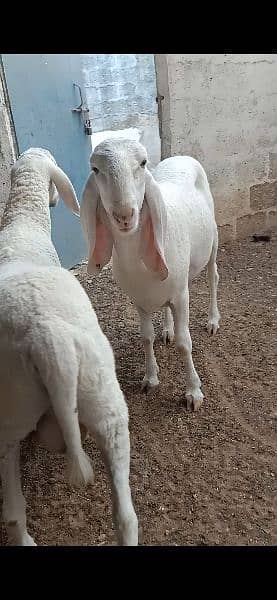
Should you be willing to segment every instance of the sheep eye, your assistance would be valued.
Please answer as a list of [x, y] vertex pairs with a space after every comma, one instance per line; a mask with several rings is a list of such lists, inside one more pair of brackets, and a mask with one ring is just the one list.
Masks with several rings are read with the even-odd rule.
[[96, 174], [100, 173], [99, 172], [99, 169], [95, 167], [92, 167], [93, 172]]
[[145, 167], [147, 161], [146, 160], [146, 159], [142, 161], [140, 165], [141, 167]]

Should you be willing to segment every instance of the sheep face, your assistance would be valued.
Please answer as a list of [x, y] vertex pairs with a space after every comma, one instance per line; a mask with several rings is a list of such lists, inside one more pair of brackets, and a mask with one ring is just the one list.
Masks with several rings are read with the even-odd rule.
[[120, 234], [125, 236], [136, 231], [139, 224], [139, 216], [143, 203], [145, 191], [145, 167], [147, 160], [147, 154], [145, 148], [138, 142], [131, 140], [125, 140], [111, 139], [103, 142], [96, 147], [91, 157], [91, 166], [95, 176], [95, 180], [103, 206], [109, 218], [112, 227]]

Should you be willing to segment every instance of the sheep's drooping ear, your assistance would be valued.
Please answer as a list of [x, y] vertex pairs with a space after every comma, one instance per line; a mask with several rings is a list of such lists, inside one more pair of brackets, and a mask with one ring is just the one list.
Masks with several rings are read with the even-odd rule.
[[108, 223], [108, 218], [103, 207], [97, 186], [95, 180], [95, 174], [91, 173], [86, 183], [82, 196], [80, 216], [82, 225], [87, 239], [89, 251], [87, 272], [93, 275], [98, 274], [106, 264], [110, 261], [113, 247], [113, 238]]
[[69, 179], [65, 173], [57, 166], [51, 163], [50, 168], [50, 177], [56, 187], [59, 194], [67, 206], [76, 216], [80, 216], [80, 207], [76, 196], [75, 191]]
[[164, 244], [166, 231], [167, 217], [166, 209], [164, 203], [159, 187], [150, 172], [146, 168], [146, 175], [145, 196], [142, 211], [142, 219], [140, 245], [140, 254], [146, 268], [157, 273], [162, 281], [166, 279], [168, 275], [168, 270], [164, 254]]

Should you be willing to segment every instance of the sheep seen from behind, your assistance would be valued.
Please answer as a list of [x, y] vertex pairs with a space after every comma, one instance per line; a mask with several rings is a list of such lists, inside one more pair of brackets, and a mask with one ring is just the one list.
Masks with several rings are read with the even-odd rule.
[[133, 507], [129, 482], [130, 448], [128, 424], [128, 410], [116, 376], [114, 358], [110, 344], [101, 329], [88, 297], [74, 275], [62, 268], [51, 240], [49, 205], [55, 205], [59, 194], [70, 209], [78, 215], [79, 207], [71, 181], [56, 164], [51, 154], [42, 149], [32, 149], [22, 154], [12, 169], [10, 194], [3, 218], [0, 234], [0, 470], [3, 494], [3, 515], [10, 545], [35, 545], [26, 528], [26, 503], [22, 493], [20, 478], [20, 442], [35, 430], [35, 437], [50, 449], [66, 450], [69, 480], [74, 485], [84, 485], [93, 480], [92, 464], [82, 446], [80, 424], [92, 433], [101, 451], [111, 480], [113, 512], [118, 541], [121, 545], [136, 545], [138, 533], [137, 518]]

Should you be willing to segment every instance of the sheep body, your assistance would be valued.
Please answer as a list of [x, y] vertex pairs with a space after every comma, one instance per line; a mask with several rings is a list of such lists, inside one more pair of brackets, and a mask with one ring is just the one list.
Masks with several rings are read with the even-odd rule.
[[196, 410], [202, 403], [201, 383], [193, 363], [191, 353], [192, 346], [188, 327], [189, 319], [189, 284], [208, 264], [208, 278], [210, 290], [210, 301], [208, 323], [208, 333], [216, 333], [220, 317], [217, 305], [217, 293], [218, 277], [216, 261], [218, 237], [213, 201], [206, 174], [200, 163], [191, 157], [183, 156], [172, 157], [162, 161], [151, 174], [145, 166], [147, 155], [145, 148], [139, 143], [126, 140], [110, 140], [98, 145], [91, 157], [91, 164], [94, 171], [90, 176], [84, 189], [81, 207], [81, 218], [89, 245], [88, 273], [98, 273], [113, 253], [113, 274], [118, 284], [136, 305], [140, 319], [141, 332], [145, 353], [146, 372], [142, 384], [145, 389], [158, 385], [158, 368], [153, 349], [154, 335], [151, 314], [155, 311], [165, 308], [163, 339], [167, 342], [173, 340], [174, 332], [177, 346], [185, 360], [187, 376], [187, 404]]
[[[63, 337], [64, 354], [61, 358], [66, 367], [68, 336], [73, 340], [79, 364], [78, 394], [82, 397], [81, 404], [78, 408], [80, 417], [86, 401], [85, 386], [82, 381], [82, 374], [90, 363], [92, 374], [92, 385], [94, 389], [95, 403], [97, 404], [98, 378], [101, 383], [101, 373], [109, 381], [114, 369], [113, 355], [109, 342], [100, 329], [96, 315], [85, 292], [73, 275], [62, 268], [37, 267], [19, 262], [0, 268], [0, 358], [1, 395], [10, 399], [8, 404], [0, 403], [0, 439], [8, 442], [21, 440], [36, 427], [39, 418], [51, 405], [48, 393], [42, 384], [51, 374], [51, 369], [55, 368], [56, 358], [45, 343], [45, 327], [53, 329], [53, 338], [59, 330], [59, 335]], [[112, 377], [113, 394], [118, 393], [120, 402], [121, 395], [117, 381]], [[36, 363], [36, 357], [44, 352], [43, 367], [44, 371], [39, 373], [41, 360], [39, 357], [39, 370]], [[127, 408], [122, 401], [122, 416], [127, 419]], [[53, 296], [58, 300], [54, 305]]]
[[36, 439], [41, 440], [47, 447], [62, 451], [66, 448], [69, 481], [77, 485], [83, 485], [94, 479], [91, 461], [83, 450], [80, 423], [93, 434], [102, 452], [111, 480], [113, 500], [113, 514], [119, 542], [125, 545], [137, 545], [137, 519], [133, 508], [129, 484], [129, 471], [130, 451], [128, 425], [128, 410], [116, 376], [112, 349], [101, 329], [88, 297], [74, 275], [62, 268], [50, 237], [49, 203], [57, 204], [57, 189], [71, 210], [78, 212], [78, 204], [71, 183], [48, 153], [39, 149], [31, 149], [22, 155], [13, 169], [11, 180], [11, 190], [0, 233], [0, 468], [3, 491], [3, 512], [10, 543], [18, 545], [34, 545], [33, 541], [27, 532], [25, 502], [20, 486], [19, 443], [31, 432], [37, 429]]
[[172, 157], [162, 162], [153, 172], [153, 176], [159, 184], [162, 195], [166, 203], [167, 217], [167, 226], [164, 249], [169, 274], [166, 280], [162, 281], [145, 267], [140, 256], [140, 241], [138, 232], [128, 237], [128, 244], [124, 238], [117, 238], [116, 245], [113, 250], [113, 273], [117, 282], [135, 304], [142, 308], [147, 312], [154, 312], [159, 310], [179, 294], [184, 288], [187, 271], [189, 272], [189, 281], [196, 277], [208, 263], [211, 253], [216, 227], [212, 208], [209, 204], [209, 197], [203, 189], [195, 187], [194, 181], [195, 175], [202, 175], [202, 166], [190, 157]]

